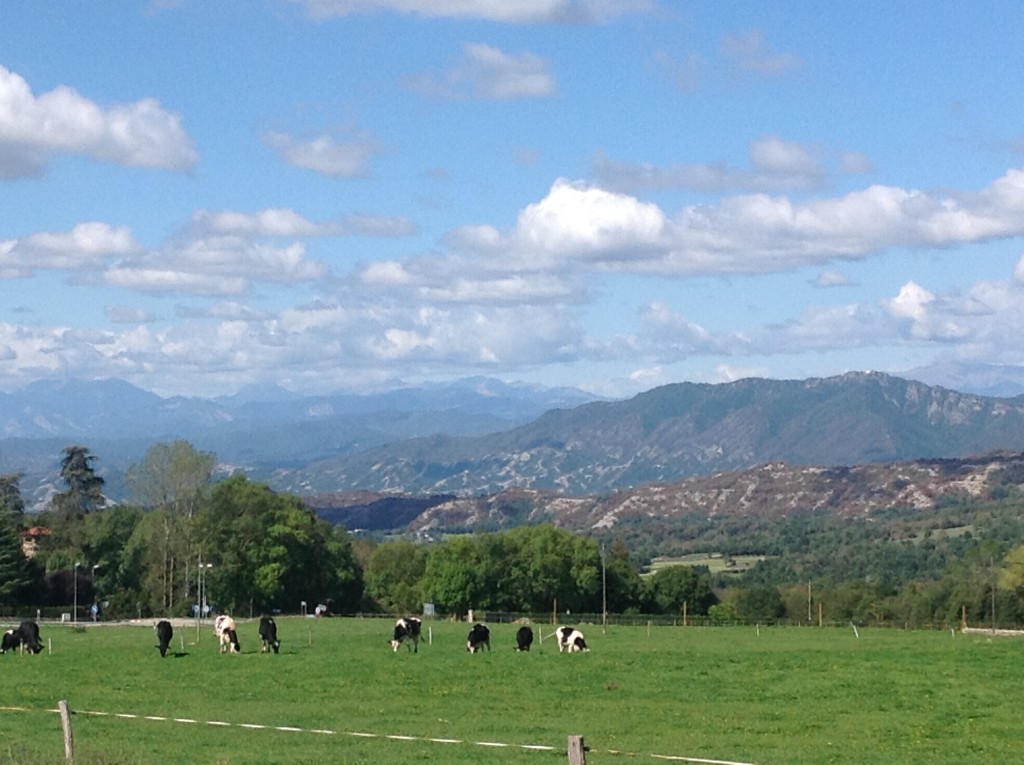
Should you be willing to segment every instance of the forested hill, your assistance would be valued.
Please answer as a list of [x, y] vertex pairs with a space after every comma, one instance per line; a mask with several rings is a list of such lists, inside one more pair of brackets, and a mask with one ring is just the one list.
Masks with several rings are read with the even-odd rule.
[[962, 457], [997, 450], [1024, 451], [1024, 397], [994, 398], [961, 393], [877, 373], [851, 373], [838, 377], [792, 381], [749, 379], [719, 385], [682, 383], [657, 388], [626, 401], [589, 403], [570, 409], [550, 411], [528, 425], [480, 437], [439, 436], [411, 440], [311, 464], [303, 468], [277, 471], [271, 479], [277, 488], [303, 494], [359, 489], [425, 495], [452, 493], [462, 495], [496, 494], [510, 488], [554, 489], [573, 497], [772, 464], [828, 467], [887, 463], [904, 460]]

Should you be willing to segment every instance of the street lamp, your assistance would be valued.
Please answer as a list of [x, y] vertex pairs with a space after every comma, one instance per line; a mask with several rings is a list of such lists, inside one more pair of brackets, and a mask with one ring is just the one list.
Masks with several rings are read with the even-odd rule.
[[77, 623], [78, 597], [77, 588], [78, 570], [81, 562], [76, 561], [74, 565], [73, 597], [73, 607], [72, 622]]
[[99, 568], [101, 568], [101, 564], [94, 564], [92, 567], [91, 585], [93, 593], [94, 602], [91, 608], [91, 611], [93, 622], [97, 622], [99, 618], [99, 606], [98, 595], [96, 589], [96, 573]]
[[[200, 590], [199, 615], [200, 619], [204, 617], [206, 613], [206, 602], [208, 595], [208, 587], [207, 580], [209, 569], [213, 567], [212, 563], [200, 564]], [[204, 569], [206, 573], [204, 574]]]

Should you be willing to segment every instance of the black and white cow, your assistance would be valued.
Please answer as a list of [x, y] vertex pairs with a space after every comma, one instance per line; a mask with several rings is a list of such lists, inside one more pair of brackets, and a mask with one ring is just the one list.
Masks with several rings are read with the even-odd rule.
[[470, 631], [467, 640], [467, 650], [471, 653], [482, 651], [485, 646], [489, 652], [490, 648], [490, 632], [488, 627], [484, 624], [476, 623]]
[[9, 650], [14, 650], [20, 647], [34, 654], [39, 654], [42, 650], [38, 625], [33, 620], [26, 620], [21, 622], [18, 628], [6, 631], [0, 640], [0, 653], [5, 653]]
[[16, 630], [12, 629], [3, 633], [2, 638], [0, 638], [0, 653], [4, 654], [9, 650], [15, 650], [22, 644]]
[[530, 651], [534, 636], [532, 628], [528, 626], [522, 626], [517, 630], [516, 637], [516, 651]]
[[393, 635], [390, 645], [394, 652], [398, 651], [400, 646], [403, 642], [408, 641], [407, 648], [411, 646], [413, 653], [418, 652], [418, 643], [420, 638], [422, 625], [421, 620], [415, 617], [404, 617], [397, 620], [395, 624]]
[[170, 622], [166, 620], [159, 620], [155, 626], [155, 630], [157, 635], [158, 643], [157, 647], [160, 652], [161, 657], [165, 657], [169, 648], [170, 643], [173, 637], [173, 628]]
[[236, 626], [234, 620], [225, 613], [216, 617], [214, 625], [215, 633], [219, 639], [220, 649], [221, 653], [229, 652], [234, 653], [240, 653], [240, 644], [237, 635]]
[[277, 635], [277, 629], [276, 624], [273, 618], [267, 615], [261, 615], [259, 623], [259, 633], [262, 643], [261, 652], [266, 653], [271, 650], [276, 654], [279, 652], [280, 642]]
[[559, 652], [582, 652], [590, 650], [587, 646], [582, 632], [574, 628], [562, 626], [558, 628], [555, 632], [559, 645]]

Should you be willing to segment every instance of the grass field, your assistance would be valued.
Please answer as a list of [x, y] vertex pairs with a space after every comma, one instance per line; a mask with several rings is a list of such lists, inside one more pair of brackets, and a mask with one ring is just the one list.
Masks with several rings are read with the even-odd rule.
[[[242, 655], [219, 655], [210, 627], [176, 629], [172, 655], [160, 660], [152, 628], [42, 626], [42, 641], [52, 643], [52, 654], [0, 656], [0, 762], [39, 765], [64, 762], [58, 701], [66, 698], [72, 707], [77, 765], [365, 763], [494, 763], [500, 765], [564, 763], [567, 735], [584, 735], [590, 764], [656, 762], [655, 754], [778, 765], [834, 763], [968, 763], [1024, 761], [1024, 727], [1020, 723], [1020, 697], [1024, 682], [1024, 644], [1015, 639], [933, 632], [802, 628], [609, 627], [584, 626], [591, 653], [560, 656], [552, 640], [524, 655], [514, 652], [513, 625], [492, 625], [492, 652], [469, 656], [464, 647], [467, 624], [430, 623], [433, 640], [416, 654], [389, 650], [390, 620], [288, 618], [279, 620], [282, 654], [259, 655], [255, 622], [241, 623]], [[119, 717], [96, 712], [167, 718]], [[522, 749], [522, 745], [542, 745], [553, 749]], [[512, 744], [493, 748], [475, 742]]]

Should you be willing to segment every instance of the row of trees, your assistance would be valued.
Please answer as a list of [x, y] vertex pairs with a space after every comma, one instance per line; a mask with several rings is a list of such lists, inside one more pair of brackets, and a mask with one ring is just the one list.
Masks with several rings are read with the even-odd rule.
[[[64, 488], [38, 517], [27, 517], [17, 474], [0, 476], [0, 607], [24, 609], [103, 601], [109, 616], [190, 615], [202, 599], [237, 614], [275, 609], [297, 611], [301, 603], [326, 604], [339, 613], [376, 610], [393, 613], [415, 613], [428, 601], [441, 613], [463, 614], [472, 609], [493, 612], [631, 613], [703, 616], [713, 620], [886, 623], [917, 626], [956, 624], [965, 608], [969, 622], [1010, 626], [1024, 622], [1024, 540], [1014, 546], [1010, 521], [990, 514], [991, 538], [974, 538], [971, 533], [913, 537], [912, 528], [880, 545], [858, 528], [819, 516], [791, 517], [768, 530], [752, 529], [759, 548], [773, 553], [743, 577], [712, 576], [706, 567], [672, 566], [645, 577], [622, 539], [600, 541], [548, 525], [452, 537], [436, 544], [358, 539], [318, 518], [299, 498], [275, 492], [240, 475], [213, 482], [215, 457], [180, 441], [154, 446], [126, 475], [134, 503], [107, 507], [94, 455], [79, 445], [63, 450], [60, 473]], [[49, 529], [33, 559], [23, 556], [19, 535], [29, 524]], [[972, 519], [973, 534], [986, 529], [981, 517]]]
[[445, 613], [463, 614], [472, 609], [496, 612], [548, 613], [555, 609], [572, 613], [631, 612], [679, 614], [686, 603], [692, 613], [704, 613], [717, 602], [707, 569], [682, 566], [667, 568], [643, 579], [622, 542], [613, 543], [607, 551], [597, 541], [548, 525], [519, 527], [505, 532], [453, 537], [429, 548], [406, 541], [387, 542], [374, 547], [366, 562], [366, 594], [382, 609], [393, 612], [413, 611], [423, 602], [432, 602]]
[[441, 613], [464, 614], [470, 610], [546, 612], [554, 608], [569, 612], [636, 611], [677, 614], [686, 602], [692, 613], [703, 613], [717, 601], [707, 571], [681, 566], [643, 580], [621, 541], [606, 549], [596, 541], [552, 526], [520, 527], [508, 532], [455, 537], [428, 547], [405, 541], [354, 541], [346, 531], [322, 521], [298, 497], [277, 493], [240, 475], [213, 483], [214, 457], [180, 441], [156, 445], [126, 475], [135, 503], [106, 507], [95, 456], [79, 445], [64, 449], [60, 476], [66, 487], [31, 524], [49, 529], [32, 561], [22, 556], [17, 533], [29, 525], [16, 474], [0, 477], [0, 606], [67, 606], [73, 591], [82, 605], [102, 599], [109, 615], [191, 614], [202, 598], [236, 614], [273, 609], [297, 611], [301, 602], [327, 604], [335, 611], [419, 612], [424, 602], [432, 602]]

